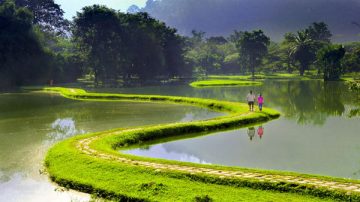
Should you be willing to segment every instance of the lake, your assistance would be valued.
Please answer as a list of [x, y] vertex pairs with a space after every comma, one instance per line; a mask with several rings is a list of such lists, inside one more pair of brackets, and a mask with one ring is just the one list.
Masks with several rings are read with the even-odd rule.
[[57, 142], [75, 135], [115, 128], [129, 127], [143, 125], [177, 122], [181, 122], [215, 117], [222, 114], [195, 107], [172, 104], [161, 104], [126, 102], [86, 102], [69, 100], [57, 95], [51, 95], [36, 93], [14, 93], [10, 94], [0, 94], [0, 201], [12, 202], [23, 201], [43, 202], [53, 201], [87, 201], [91, 198], [87, 195], [74, 192], [64, 192], [55, 185], [50, 182], [46, 174], [41, 174], [43, 169], [43, 162], [47, 149], [52, 145]]
[[[352, 116], [352, 110], [360, 108], [359, 94], [349, 91], [343, 82], [301, 81], [265, 81], [264, 85], [255, 87], [236, 87], [194, 88], [187, 86], [168, 86], [113, 89], [90, 89], [90, 91], [147, 94], [175, 95], [245, 102], [245, 97], [249, 90], [262, 93], [265, 99], [265, 107], [275, 108], [283, 114], [280, 118], [267, 123], [261, 124], [263, 133], [259, 125], [252, 127], [220, 132], [190, 139], [180, 140], [144, 145], [137, 149], [122, 151], [130, 154], [200, 163], [227, 165], [254, 168], [289, 171], [360, 179], [360, 117]], [[62, 191], [49, 181], [47, 175], [42, 173], [42, 165], [47, 149], [57, 142], [75, 135], [115, 128], [207, 119], [223, 114], [196, 107], [171, 104], [124, 102], [89, 102], [68, 100], [59, 96], [39, 93], [1, 93], [0, 98], [0, 201], [88, 201], [90, 196], [74, 192]]]
[[[352, 115], [352, 111], [358, 109], [360, 105], [359, 94], [348, 90], [347, 86], [342, 82], [333, 82], [325, 83], [321, 81], [266, 81], [263, 86], [255, 87], [234, 87], [191, 89], [179, 86], [177, 90], [164, 89], [163, 93], [168, 94], [192, 96], [244, 102], [247, 93], [252, 90], [258, 94], [262, 93], [265, 99], [265, 106], [279, 110], [283, 114], [279, 119], [252, 127], [217, 133], [191, 139], [180, 140], [152, 145], [145, 145], [137, 149], [127, 150], [122, 152], [130, 154], [198, 163], [215, 164], [273, 170], [292, 171], [311, 174], [360, 179], [360, 118]], [[163, 92], [155, 88], [133, 89], [132, 91], [158, 94]]]

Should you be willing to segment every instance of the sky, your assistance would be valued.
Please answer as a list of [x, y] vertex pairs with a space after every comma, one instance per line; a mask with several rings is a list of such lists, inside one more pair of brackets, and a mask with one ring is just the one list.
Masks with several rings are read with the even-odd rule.
[[84, 6], [87, 6], [95, 4], [105, 5], [116, 10], [120, 10], [121, 11], [126, 12], [129, 6], [133, 5], [137, 5], [139, 8], [144, 7], [147, 0], [55, 0], [56, 3], [59, 4], [64, 11], [65, 12], [64, 16], [65, 18], [70, 20], [74, 16], [76, 15], [76, 12], [81, 10]]

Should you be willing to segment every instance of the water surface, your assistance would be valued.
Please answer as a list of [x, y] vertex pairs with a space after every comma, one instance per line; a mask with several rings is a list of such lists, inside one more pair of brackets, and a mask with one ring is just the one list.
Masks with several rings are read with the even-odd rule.
[[46, 175], [41, 174], [43, 160], [48, 148], [55, 143], [69, 137], [80, 134], [116, 128], [186, 121], [209, 118], [221, 115], [220, 113], [213, 112], [200, 108], [175, 104], [161, 104], [130, 102], [97, 102], [75, 101], [66, 99], [56, 95], [22, 93], [14, 94], [0, 94], [0, 201], [12, 202], [17, 201], [51, 202], [58, 201], [88, 201], [90, 196], [77, 193], [54, 191], [59, 189], [49, 181]]
[[[194, 89], [183, 86], [173, 90], [169, 87], [163, 89], [155, 88], [138, 88], [130, 90], [140, 93], [158, 93], [220, 99], [244, 102], [247, 93], [251, 90], [264, 95], [265, 101], [265, 106], [275, 108], [282, 113], [281, 118], [261, 125], [264, 133], [258, 133], [260, 125], [249, 128], [217, 133], [192, 139], [180, 140], [152, 145], [146, 145], [142, 148], [123, 151], [130, 154], [184, 161], [199, 163], [206, 163], [255, 168], [298, 172], [356, 179], [360, 179], [360, 118], [352, 115], [351, 111], [360, 108], [360, 93], [350, 92], [344, 82], [333, 82], [325, 83], [321, 81], [266, 81], [263, 86], [255, 87], [233, 87]], [[130, 89], [123, 89], [122, 92], [128, 92]]]

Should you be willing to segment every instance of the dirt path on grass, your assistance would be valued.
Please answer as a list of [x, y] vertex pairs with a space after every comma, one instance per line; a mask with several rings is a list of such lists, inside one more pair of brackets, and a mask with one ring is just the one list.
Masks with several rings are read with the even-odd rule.
[[152, 169], [156, 171], [175, 171], [184, 172], [192, 174], [205, 174], [215, 176], [221, 178], [249, 179], [263, 182], [269, 181], [270, 182], [280, 182], [291, 183], [295, 185], [309, 185], [318, 188], [333, 190], [345, 191], [348, 194], [360, 194], [360, 183], [353, 183], [339, 182], [321, 179], [312, 178], [308, 178], [288, 175], [264, 174], [252, 172], [222, 170], [218, 169], [204, 168], [188, 166], [172, 164], [166, 164], [137, 160], [133, 160], [126, 158], [104, 153], [102, 153], [91, 148], [90, 145], [92, 142], [98, 139], [103, 136], [96, 136], [77, 141], [76, 148], [88, 155], [103, 159], [120, 162], [134, 166], [140, 166]]

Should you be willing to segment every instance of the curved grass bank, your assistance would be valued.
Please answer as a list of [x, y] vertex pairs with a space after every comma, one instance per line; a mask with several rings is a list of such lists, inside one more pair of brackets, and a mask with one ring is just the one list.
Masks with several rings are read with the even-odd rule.
[[[228, 113], [228, 115], [208, 120], [138, 127], [125, 129], [116, 129], [90, 134], [77, 136], [59, 143], [50, 149], [46, 157], [45, 164], [52, 180], [62, 186], [116, 200], [137, 201], [264, 201], [328, 201], [335, 199], [346, 201], [360, 201], [360, 181], [272, 171], [264, 171], [249, 169], [211, 165], [204, 165], [128, 155], [120, 153], [119, 149], [149, 141], [165, 138], [181, 138], [190, 135], [203, 135], [218, 130], [233, 128], [270, 120], [279, 116], [278, 112], [265, 108], [263, 112], [248, 113], [247, 105], [238, 103], [195, 98], [148, 95], [132, 95], [110, 94], [88, 93], [80, 89], [52, 88], [44, 88], [45, 91], [57, 92], [70, 99], [85, 100], [119, 101], [123, 100], [169, 102], [195, 105]], [[317, 198], [313, 196], [328, 198]]]
[[[273, 79], [280, 80], [304, 80], [321, 79], [321, 77], [320, 77], [314, 73], [308, 75], [308, 74], [301, 76], [299, 74], [295, 73], [274, 73], [272, 74], [255, 74], [254, 79], [257, 80], [275, 80]], [[212, 79], [216, 79], [229, 80], [227, 79], [236, 80], [251, 80], [253, 79], [251, 75], [210, 75], [209, 78]]]
[[205, 87], [230, 86], [255, 86], [262, 85], [262, 82], [248, 81], [230, 80], [205, 80], [201, 81], [196, 81], [189, 84], [193, 87]]

